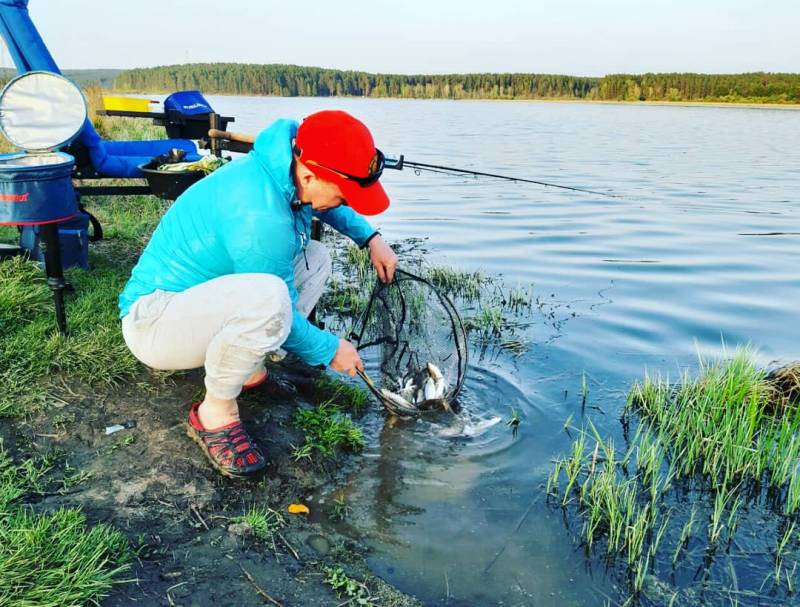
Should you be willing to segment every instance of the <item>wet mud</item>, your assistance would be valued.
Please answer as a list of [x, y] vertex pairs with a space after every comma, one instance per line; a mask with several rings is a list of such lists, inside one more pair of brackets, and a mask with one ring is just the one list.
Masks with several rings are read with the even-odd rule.
[[[86, 479], [30, 499], [36, 511], [80, 506], [92, 524], [108, 522], [125, 532], [137, 554], [123, 583], [118, 584], [101, 605], [182, 606], [345, 605], [348, 597], [338, 596], [325, 582], [325, 567], [342, 567], [347, 575], [366, 584], [373, 605], [409, 606], [421, 604], [371, 574], [365, 563], [366, 548], [318, 521], [323, 520], [312, 495], [326, 492], [360, 464], [357, 452], [314, 462], [292, 460], [293, 446], [303, 444], [303, 435], [290, 423], [295, 408], [313, 406], [302, 395], [291, 401], [275, 401], [257, 388], [239, 398], [244, 423], [265, 450], [270, 463], [265, 474], [256, 481], [228, 480], [213, 470], [198, 447], [184, 434], [189, 405], [201, 396], [202, 376], [197, 371], [162, 379], [146, 375], [102, 393], [83, 387], [70, 386], [40, 414], [0, 425], [0, 434], [6, 449], [18, 460], [56, 450], [59, 470], [65, 477], [78, 474]], [[246, 525], [233, 521], [254, 505], [269, 507], [281, 513], [287, 523], [269, 541], [254, 537]], [[285, 360], [278, 372], [297, 383], [306, 394], [317, 371]], [[289, 503], [307, 503], [311, 515], [288, 515]], [[106, 427], [133, 421], [136, 427], [106, 435]]]

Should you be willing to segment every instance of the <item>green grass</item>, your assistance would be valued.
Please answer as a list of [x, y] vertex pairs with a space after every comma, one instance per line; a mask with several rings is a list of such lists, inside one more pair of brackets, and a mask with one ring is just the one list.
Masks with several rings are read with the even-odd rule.
[[41, 492], [45, 478], [54, 463], [50, 458], [29, 459], [21, 464], [14, 464], [0, 441], [0, 604], [18, 607], [54, 607], [96, 604], [107, 595], [121, 573], [125, 571], [131, 556], [129, 544], [124, 535], [105, 523], [89, 528], [85, 516], [80, 510], [62, 508], [54, 512], [38, 513], [22, 503], [26, 497]]
[[[73, 384], [110, 385], [131, 377], [142, 368], [123, 343], [118, 316], [117, 299], [141, 250], [169, 204], [153, 196], [85, 198], [81, 201], [101, 220], [107, 240], [90, 247], [90, 272], [74, 268], [66, 273], [67, 279], [75, 288], [75, 294], [66, 294], [66, 303], [69, 338], [57, 335], [52, 294], [46, 285], [43, 271], [36, 264], [16, 259], [0, 263], [0, 375], [0, 417], [20, 416], [42, 407], [50, 395], [58, 392], [62, 380]], [[104, 136], [114, 139], [163, 139], [164, 129], [139, 120], [118, 118], [95, 118], [96, 125]], [[0, 240], [13, 243], [18, 239], [16, 228], [2, 228]], [[89, 89], [90, 108], [96, 108], [100, 103], [98, 90]]]
[[101, 254], [92, 254], [92, 272], [70, 271], [66, 275], [77, 291], [66, 297], [69, 335], [65, 338], [57, 334], [52, 296], [44, 281], [43, 273], [36, 264], [18, 259], [0, 263], [0, 330], [4, 336], [0, 343], [0, 383], [4, 388], [0, 394], [0, 417], [21, 415], [42, 405], [63, 376], [69, 381], [91, 384], [112, 384], [135, 373], [140, 367], [123, 342], [117, 316], [117, 298], [128, 276], [130, 265], [121, 266]]
[[117, 252], [131, 253], [130, 247], [126, 247], [120, 252], [118, 244], [131, 245], [139, 249], [143, 248], [152, 232], [171, 203], [154, 196], [118, 196], [116, 197], [103, 197], [95, 200], [87, 199], [87, 208], [100, 220], [104, 230], [104, 236], [108, 241], [101, 246], [104, 251], [110, 247], [117, 246]]
[[372, 287], [372, 281], [359, 284], [348, 283], [334, 278], [329, 284], [318, 305], [319, 313], [332, 313], [352, 319], [357, 318], [363, 314], [368, 303]]
[[[751, 351], [740, 349], [729, 360], [708, 362], [701, 360], [697, 378], [685, 374], [676, 386], [666, 378], [648, 376], [634, 385], [628, 397], [624, 422], [630, 424], [635, 413], [641, 421], [624, 451], [616, 448], [612, 440], [602, 438], [591, 422], [573, 443], [571, 454], [557, 460], [547, 486], [548, 492], [559, 497], [562, 506], [573, 507], [583, 522], [581, 535], [589, 548], [603, 540], [608, 555], [623, 559], [630, 573], [634, 592], [641, 590], [647, 571], [651, 570], [674, 513], [664, 505], [678, 483], [691, 482], [706, 495], [709, 514], [705, 535], [707, 551], [733, 539], [742, 505], [768, 487], [775, 497], [776, 516], [792, 517], [800, 507], [797, 491], [800, 486], [800, 401], [755, 364]], [[668, 547], [673, 567], [696, 527], [697, 512], [693, 508], [674, 545]], [[783, 539], [778, 548], [784, 549], [788, 539]]]
[[[40, 266], [17, 258], [0, 264], [0, 417], [27, 416], [56, 398], [71, 399], [64, 385], [88, 384], [101, 389], [135, 375], [142, 367], [129, 352], [122, 339], [117, 310], [117, 298], [142, 247], [166, 208], [166, 204], [151, 195], [81, 200], [102, 222], [108, 241], [92, 245], [90, 255], [91, 272], [75, 269], [66, 273], [76, 292], [66, 295], [69, 337], [62, 337], [56, 333], [53, 299]], [[40, 511], [25, 503], [28, 498], [65, 491], [85, 481], [90, 473], [62, 466], [60, 478], [53, 478], [56, 464], [52, 455], [13, 462], [0, 443], [0, 604], [18, 607], [72, 606], [98, 604], [126, 568], [130, 553], [126, 537], [106, 524], [90, 527], [81, 510], [63, 508], [54, 512]], [[116, 119], [97, 122], [103, 134], [120, 139], [164, 138], [163, 129], [132, 120]], [[16, 228], [0, 227], [0, 242], [18, 242]]]
[[501, 307], [494, 305], [483, 305], [476, 315], [466, 318], [464, 322], [467, 331], [478, 331], [490, 334], [498, 335], [502, 334], [506, 323], [503, 311]]
[[326, 567], [323, 569], [325, 573], [325, 583], [329, 585], [336, 593], [339, 598], [345, 600], [338, 605], [357, 606], [371, 605], [375, 604], [368, 588], [365, 584], [348, 576], [340, 566], [334, 567]]
[[326, 457], [333, 457], [339, 449], [358, 451], [364, 446], [364, 439], [362, 431], [357, 427], [349, 416], [343, 412], [341, 408], [331, 401], [326, 401], [309, 410], [299, 409], [294, 414], [294, 424], [305, 433], [305, 446]]
[[358, 279], [365, 282], [371, 282], [370, 279], [372, 271], [372, 267], [370, 253], [369, 249], [365, 248], [361, 248], [353, 244], [349, 244], [346, 250], [346, 262], [352, 269]]
[[333, 401], [341, 408], [351, 412], [357, 416], [362, 413], [369, 399], [369, 393], [361, 387], [355, 385], [330, 376], [326, 374], [321, 374], [315, 381], [313, 387], [313, 395], [316, 403], [321, 403], [327, 401]]
[[271, 541], [276, 533], [285, 526], [285, 520], [282, 514], [270, 508], [263, 506], [253, 505], [245, 514], [231, 519], [235, 523], [245, 523], [255, 537], [265, 541]]
[[447, 295], [457, 295], [470, 300], [480, 299], [483, 288], [489, 284], [489, 278], [479, 271], [469, 272], [445, 266], [424, 266], [423, 276]]

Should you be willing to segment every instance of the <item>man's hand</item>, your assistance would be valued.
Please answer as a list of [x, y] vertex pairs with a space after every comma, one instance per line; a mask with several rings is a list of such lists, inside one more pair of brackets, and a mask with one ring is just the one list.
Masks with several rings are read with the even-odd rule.
[[384, 241], [380, 235], [377, 235], [369, 241], [368, 247], [370, 251], [371, 262], [374, 267], [381, 282], [387, 283], [392, 281], [396, 267], [397, 267], [398, 259], [391, 247]]
[[348, 373], [351, 377], [355, 375], [357, 369], [363, 370], [364, 366], [354, 345], [349, 341], [340, 338], [337, 351], [333, 359], [330, 364], [330, 367], [337, 371]]

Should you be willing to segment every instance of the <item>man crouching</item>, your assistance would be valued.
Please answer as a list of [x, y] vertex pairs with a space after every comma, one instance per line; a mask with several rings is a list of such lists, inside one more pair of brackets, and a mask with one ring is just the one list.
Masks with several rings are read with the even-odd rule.
[[381, 281], [392, 281], [398, 257], [361, 215], [375, 215], [386, 210], [390, 202], [378, 180], [383, 170], [383, 157], [366, 126], [343, 111], [321, 111], [308, 117], [301, 123], [280, 119], [258, 135], [252, 152], [204, 178], [181, 195], [162, 218], [118, 300], [123, 336], [130, 350], [143, 364], [161, 370], [205, 367], [206, 398], [190, 407], [187, 433], [199, 444], [215, 467], [226, 476], [247, 477], [259, 472], [267, 465], [263, 453], [241, 423], [236, 399], [242, 390], [263, 384], [274, 393], [288, 393], [293, 388], [269, 376], [264, 366], [265, 355], [281, 349], [293, 353], [310, 365], [325, 365], [353, 376], [363, 365], [354, 345], [313, 325], [306, 319], [321, 295], [331, 271], [331, 258], [325, 246], [310, 239], [312, 217], [317, 217], [362, 247], [369, 247], [372, 263]]

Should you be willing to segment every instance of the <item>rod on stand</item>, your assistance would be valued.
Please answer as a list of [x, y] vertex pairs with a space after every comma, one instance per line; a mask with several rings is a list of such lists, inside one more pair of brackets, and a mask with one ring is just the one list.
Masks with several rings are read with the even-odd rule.
[[[474, 177], [485, 177], [499, 179], [512, 182], [529, 183], [550, 188], [554, 188], [611, 198], [621, 199], [625, 197], [614, 193], [597, 191], [592, 189], [559, 184], [538, 180], [526, 178], [480, 171], [456, 167], [425, 163], [407, 160], [403, 154], [398, 157], [384, 157], [384, 168], [396, 170], [410, 169], [418, 174], [422, 171], [455, 175], [470, 175]], [[213, 145], [222, 145], [214, 142], [220, 139], [224, 141], [226, 145], [252, 146], [255, 140], [255, 136], [247, 134], [223, 131], [217, 129], [212, 126], [208, 133]], [[234, 149], [234, 151], [249, 151], [249, 148], [244, 150]]]
[[71, 289], [71, 285], [65, 281], [63, 273], [57, 223], [48, 223], [40, 226], [41, 239], [45, 246], [44, 256], [45, 262], [45, 269], [48, 287], [53, 291], [56, 314], [56, 320], [59, 332], [62, 336], [67, 336], [66, 312], [64, 302], [64, 290]]

